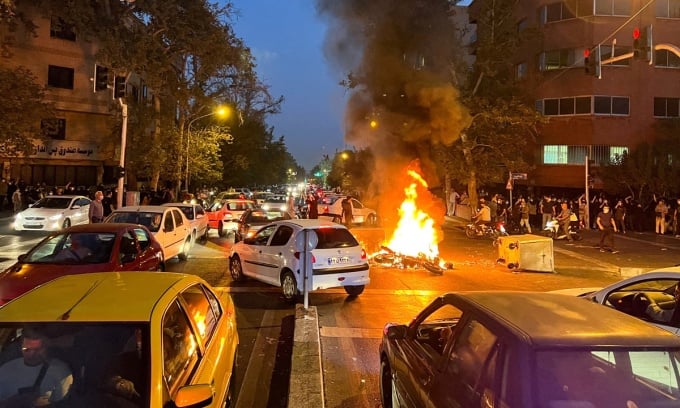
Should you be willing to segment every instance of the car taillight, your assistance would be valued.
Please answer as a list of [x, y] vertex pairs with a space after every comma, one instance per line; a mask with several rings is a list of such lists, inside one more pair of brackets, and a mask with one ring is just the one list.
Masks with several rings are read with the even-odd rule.
[[[296, 251], [295, 253], [294, 251], [294, 257], [299, 260], [300, 260], [301, 252]], [[316, 259], [313, 253], [311, 259], [312, 263], [316, 263]]]
[[324, 206], [323, 213], [329, 213], [329, 208], [328, 206]]
[[367, 255], [365, 249], [362, 248], [361, 253], [361, 259], [363, 260], [367, 259]]

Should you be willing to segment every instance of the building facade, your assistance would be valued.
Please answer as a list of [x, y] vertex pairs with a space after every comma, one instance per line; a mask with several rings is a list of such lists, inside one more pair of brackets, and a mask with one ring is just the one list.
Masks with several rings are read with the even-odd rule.
[[[35, 118], [48, 136], [46, 142], [36, 140], [33, 153], [25, 157], [12, 157], [0, 152], [3, 178], [21, 180], [30, 185], [45, 184], [49, 186], [62, 186], [70, 183], [76, 186], [88, 187], [113, 183], [117, 180], [116, 167], [119, 163], [121, 139], [114, 131], [116, 118], [120, 111], [118, 103], [113, 97], [115, 73], [110, 70], [100, 80], [108, 81], [109, 87], [95, 92], [95, 72], [97, 44], [81, 39], [57, 17], [45, 17], [37, 11], [21, 10], [31, 18], [36, 27], [33, 32], [19, 23], [16, 27], [0, 26], [2, 46], [0, 57], [0, 66], [7, 68], [26, 67], [38, 78], [39, 84], [47, 86], [46, 99], [55, 105], [56, 119]], [[123, 83], [123, 91], [129, 90], [129, 85]]]
[[[680, 117], [680, 2], [676, 0], [575, 0], [559, 1], [529, 0], [515, 3], [515, 12], [518, 33], [529, 28], [538, 30], [540, 40], [522, 48], [513, 57], [516, 78], [535, 99], [537, 108], [549, 121], [540, 127], [535, 156], [536, 169], [528, 175], [530, 186], [583, 188], [587, 181], [585, 157], [590, 161], [591, 183], [597, 188], [601, 183], [597, 176], [598, 167], [609, 162], [619, 155], [643, 142], [651, 142], [658, 136], [656, 125], [661, 120]], [[470, 5], [472, 20], [485, 0], [477, 0]], [[638, 57], [634, 55], [634, 32], [638, 35]]]

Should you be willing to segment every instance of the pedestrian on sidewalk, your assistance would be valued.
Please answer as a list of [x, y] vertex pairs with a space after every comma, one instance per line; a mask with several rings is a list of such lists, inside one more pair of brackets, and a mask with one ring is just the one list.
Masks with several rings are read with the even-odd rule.
[[[3, 178], [0, 182], [0, 210], [4, 210], [5, 209], [5, 205], [4, 203], [7, 196], [8, 188], [8, 182], [7, 180]], [[8, 199], [8, 208], [11, 208], [11, 204]]]
[[102, 223], [104, 216], [104, 210], [102, 202], [104, 196], [102, 191], [96, 191], [95, 198], [90, 204], [89, 210], [88, 214], [90, 223]]
[[612, 253], [619, 253], [615, 248], [614, 240], [614, 236], [613, 232], [617, 232], [616, 224], [611, 212], [608, 204], [603, 206], [602, 211], [598, 215], [596, 221], [597, 226], [601, 233], [600, 238], [599, 244], [600, 252], [605, 252], [604, 245], [605, 239], [608, 239], [610, 243], [610, 248]]
[[660, 198], [658, 200], [655, 194], [653, 197], [656, 204], [654, 211], [655, 211], [655, 233], [663, 235], [665, 234], [665, 225], [666, 221], [665, 220], [668, 213], [668, 208], [665, 203], [664, 199]]
[[617, 227], [620, 232], [624, 234], [626, 233], [625, 222], [626, 213], [626, 209], [624, 205], [623, 200], [618, 200], [616, 205], [614, 209], [614, 216]]
[[14, 214], [16, 214], [22, 211], [23, 202], [22, 195], [23, 195], [22, 191], [18, 188], [13, 191], [12, 199]]

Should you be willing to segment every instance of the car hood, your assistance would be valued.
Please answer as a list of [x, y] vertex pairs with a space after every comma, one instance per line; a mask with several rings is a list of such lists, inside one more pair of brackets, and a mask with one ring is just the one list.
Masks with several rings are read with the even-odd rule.
[[580, 287], [576, 288], [571, 288], [549, 291], [549, 293], [553, 293], [579, 297], [588, 297], [598, 291], [602, 289], [602, 287]]
[[93, 272], [112, 271], [110, 263], [80, 265], [68, 264], [61, 265], [49, 264], [29, 264], [17, 263], [0, 273], [0, 305], [1, 305], [35, 287], [60, 276]]
[[67, 211], [67, 209], [40, 208], [28, 208], [20, 213], [22, 217], [47, 217], [63, 213]]

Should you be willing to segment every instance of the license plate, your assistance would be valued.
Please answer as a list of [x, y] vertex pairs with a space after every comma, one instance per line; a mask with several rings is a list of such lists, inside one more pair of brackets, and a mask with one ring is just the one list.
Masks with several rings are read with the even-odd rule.
[[328, 258], [328, 263], [329, 265], [342, 264], [349, 263], [350, 261], [350, 257], [344, 256], [346, 257], [334, 257]]

